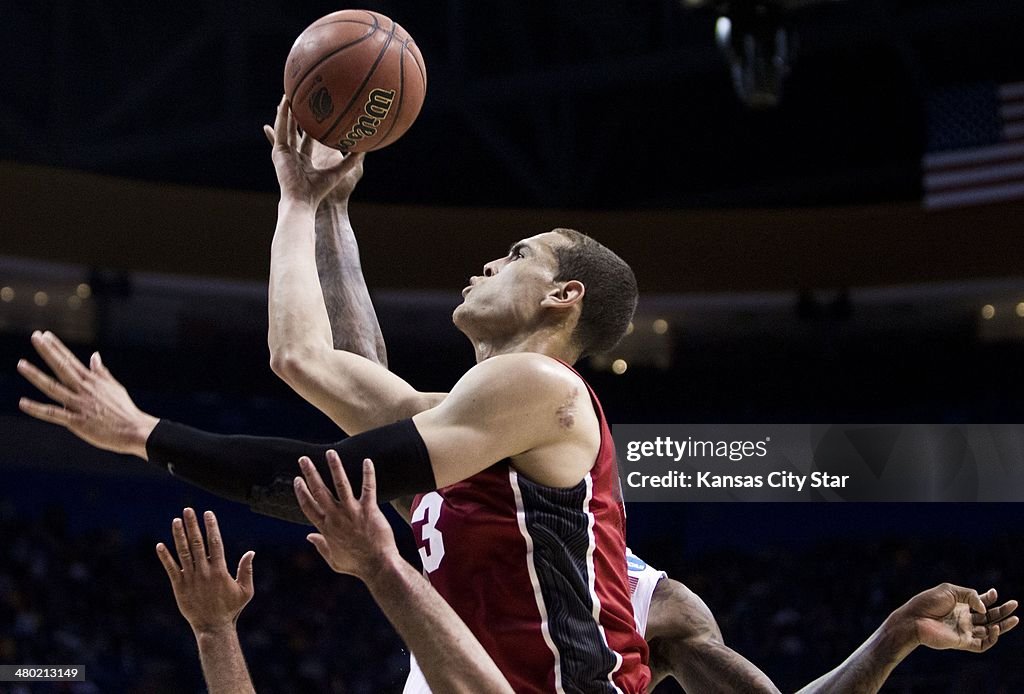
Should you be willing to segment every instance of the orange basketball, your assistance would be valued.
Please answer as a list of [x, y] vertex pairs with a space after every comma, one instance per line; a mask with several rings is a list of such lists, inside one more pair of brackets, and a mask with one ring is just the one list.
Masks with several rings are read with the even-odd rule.
[[303, 31], [292, 46], [285, 65], [284, 90], [290, 101], [293, 114], [300, 127], [323, 144], [347, 152], [363, 152], [379, 149], [393, 143], [409, 129], [421, 109], [426, 90], [426, 74], [423, 58], [413, 39], [400, 25], [384, 15], [366, 10], [342, 10], [322, 17]]

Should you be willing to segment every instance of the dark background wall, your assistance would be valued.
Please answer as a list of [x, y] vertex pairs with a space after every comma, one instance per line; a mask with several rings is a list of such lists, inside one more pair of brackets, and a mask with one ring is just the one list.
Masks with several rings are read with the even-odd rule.
[[[1024, 34], [1024, 5], [1013, 1], [659, 2], [391, 2], [365, 5], [395, 17], [418, 39], [429, 69], [428, 97], [422, 117], [400, 143], [369, 158], [352, 212], [394, 371], [427, 391], [446, 389], [473, 363], [470, 349], [448, 320], [463, 279], [518, 238], [560, 225], [576, 226], [614, 247], [634, 265], [644, 293], [633, 332], [612, 356], [629, 360], [629, 371], [617, 377], [601, 359], [581, 365], [614, 422], [1022, 422], [1024, 331], [1020, 201], [935, 212], [921, 209], [921, 158], [929, 145], [929, 99], [945, 86], [1024, 80], [1018, 53]], [[255, 547], [258, 594], [240, 627], [261, 690], [392, 691], [402, 679], [403, 651], [361, 587], [331, 575], [301, 540], [304, 532], [186, 488], [135, 461], [104, 454], [18, 414], [16, 399], [32, 391], [13, 371], [33, 328], [55, 328], [83, 357], [96, 348], [145, 409], [212, 430], [333, 440], [337, 430], [275, 379], [267, 367], [265, 282], [276, 201], [273, 173], [260, 129], [278, 102], [283, 59], [299, 30], [336, 6], [317, 2], [245, 4], [224, 0], [163, 6], [55, 0], [5, 7], [0, 35], [0, 288], [0, 404], [0, 661], [85, 662], [99, 691], [187, 691], [201, 687], [192, 644], [151, 551], [184, 504], [217, 510], [234, 555]], [[943, 579], [1020, 597], [1021, 504], [669, 504], [630, 507], [630, 543], [644, 558], [690, 584], [711, 604], [728, 640], [789, 690], [840, 662], [896, 604]], [[916, 652], [893, 676], [890, 692], [1020, 691], [1022, 640], [1012, 633], [984, 657]], [[776, 108], [749, 109], [733, 89], [727, 60], [715, 45], [714, 26], [721, 13], [753, 32], [783, 27], [791, 41], [791, 70]]]

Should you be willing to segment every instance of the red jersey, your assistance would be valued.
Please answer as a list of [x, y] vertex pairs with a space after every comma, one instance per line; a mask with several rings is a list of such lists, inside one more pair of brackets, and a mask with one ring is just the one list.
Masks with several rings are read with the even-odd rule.
[[516, 473], [508, 458], [463, 481], [430, 493], [415, 496], [412, 506], [412, 525], [427, 578], [478, 638], [516, 692], [644, 692], [650, 679], [647, 644], [635, 629], [625, 558], [625, 519], [613, 440], [598, 399], [587, 385], [600, 425], [600, 446], [594, 466], [582, 481], [570, 489], [541, 486]]

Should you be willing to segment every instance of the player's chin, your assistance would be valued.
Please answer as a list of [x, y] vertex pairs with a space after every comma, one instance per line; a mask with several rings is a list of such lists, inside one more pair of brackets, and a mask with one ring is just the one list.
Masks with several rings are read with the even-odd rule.
[[463, 302], [456, 306], [452, 314], [452, 320], [455, 325], [461, 329], [463, 321], [466, 319], [467, 308], [466, 307], [465, 298]]

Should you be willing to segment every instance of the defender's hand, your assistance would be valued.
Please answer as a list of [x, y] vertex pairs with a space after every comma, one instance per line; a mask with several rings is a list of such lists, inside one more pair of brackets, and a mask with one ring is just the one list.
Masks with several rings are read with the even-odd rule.
[[999, 637], [1015, 627], [1020, 620], [1012, 614], [1018, 606], [1017, 600], [1010, 600], [997, 607], [992, 607], [998, 596], [994, 588], [982, 594], [972, 589], [945, 583], [916, 595], [893, 614], [912, 622], [917, 640], [923, 645], [935, 649], [952, 649], [983, 652], [994, 646]]
[[240, 560], [235, 578], [230, 577], [226, 565], [223, 544], [215, 515], [209, 510], [203, 515], [209, 547], [208, 555], [195, 513], [190, 507], [183, 511], [184, 521], [176, 517], [172, 523], [172, 535], [180, 563], [180, 567], [164, 543], [156, 545], [156, 552], [170, 580], [178, 608], [197, 634], [214, 632], [234, 626], [239, 614], [254, 595], [253, 573], [254, 551], [247, 551]]
[[347, 476], [335, 451], [327, 451], [327, 461], [331, 471], [337, 498], [329, 490], [310, 459], [305, 456], [299, 460], [304, 479], [295, 477], [295, 492], [302, 511], [319, 532], [306, 536], [334, 571], [356, 576], [366, 581], [372, 579], [384, 562], [398, 557], [398, 551], [390, 525], [377, 505], [375, 475], [372, 460], [365, 459], [363, 465], [363, 483], [360, 499], [355, 499]]
[[83, 440], [98, 448], [146, 458], [145, 442], [159, 420], [143, 412], [135, 405], [125, 389], [110, 373], [102, 363], [99, 352], [93, 354], [88, 369], [53, 333], [36, 331], [31, 338], [32, 345], [57, 377], [52, 378], [26, 360], [19, 360], [18, 372], [43, 393], [58, 404], [45, 404], [23, 397], [19, 402], [20, 410], [38, 419], [63, 426]]

